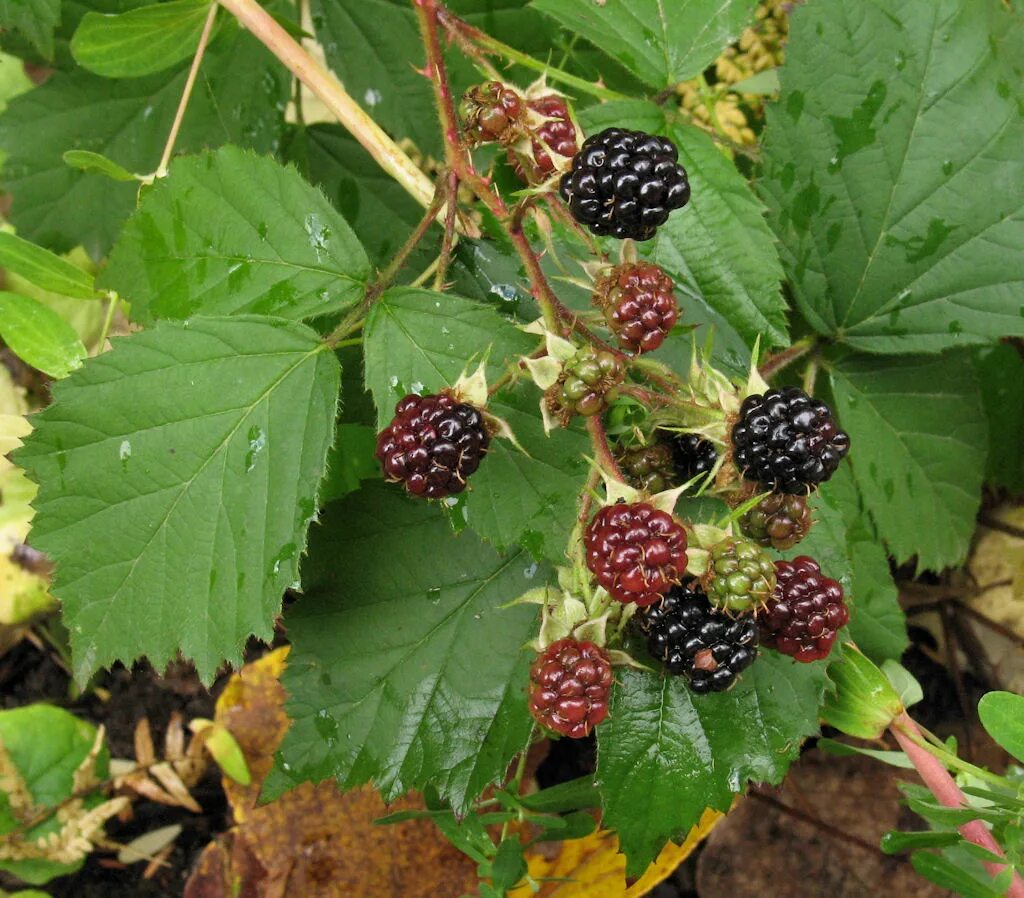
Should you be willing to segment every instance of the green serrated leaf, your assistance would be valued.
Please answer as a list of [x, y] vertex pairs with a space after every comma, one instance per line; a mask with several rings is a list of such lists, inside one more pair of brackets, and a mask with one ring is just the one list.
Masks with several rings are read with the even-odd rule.
[[56, 378], [63, 378], [80, 366], [87, 353], [75, 330], [56, 313], [36, 300], [16, 294], [0, 291], [0, 337], [18, 357], [32, 367]]
[[146, 6], [113, 16], [89, 12], [83, 18], [71, 41], [71, 52], [77, 62], [91, 72], [109, 78], [134, 78], [162, 71], [195, 54], [212, 0], [171, 0], [167, 2]]
[[337, 401], [339, 369], [333, 356], [307, 327], [278, 319], [239, 316], [167, 323], [114, 342], [114, 350], [91, 360], [53, 389], [54, 403], [33, 418], [34, 430], [16, 460], [40, 486], [30, 541], [56, 563], [52, 592], [62, 600], [77, 680], [84, 683], [96, 668], [146, 655], [159, 669], [179, 651], [194, 659], [202, 680], [209, 682], [224, 659], [237, 663], [249, 634], [269, 640], [284, 589], [294, 581], [332, 433]]
[[[12, 219], [21, 236], [61, 253], [81, 244], [96, 260], [105, 255], [137, 202], [138, 185], [113, 183], [106, 177], [69, 168], [62, 158], [68, 149], [84, 149], [107, 157], [130, 172], [152, 172], [157, 166], [179, 102], [189, 66], [185, 63], [171, 71], [148, 77], [113, 82], [84, 71], [56, 72], [46, 83], [13, 100], [0, 116], [0, 150], [8, 153], [2, 171], [4, 188], [13, 194]], [[206, 55], [176, 145], [181, 153], [230, 142], [266, 153], [279, 142], [291, 82], [283, 66], [252, 36], [226, 20], [218, 39]]]
[[395, 288], [386, 292], [369, 313], [365, 327], [365, 383], [377, 403], [379, 428], [386, 426], [393, 416], [395, 403], [411, 392], [435, 392], [454, 383], [463, 372], [486, 358], [488, 379], [491, 383], [504, 373], [506, 361], [532, 352], [538, 341], [519, 330], [515, 324], [486, 306], [458, 296], [411, 288]]
[[361, 424], [339, 423], [336, 428], [335, 439], [327, 459], [327, 470], [320, 491], [320, 504], [325, 504], [359, 489], [362, 481], [381, 477], [381, 467], [375, 456], [377, 432], [373, 427]]
[[966, 555], [979, 503], [986, 451], [986, 426], [976, 379], [966, 355], [955, 353], [940, 357], [915, 357], [884, 359], [853, 355], [840, 359], [832, 370], [832, 384], [841, 424], [850, 434], [852, 447], [850, 458], [863, 501], [889, 551], [901, 563], [916, 556], [919, 569], [938, 569], [960, 563]]
[[[0, 712], [0, 740], [35, 805], [40, 808], [55, 807], [75, 792], [75, 771], [90, 754], [96, 739], [96, 728], [62, 709], [46, 704], [35, 704]], [[44, 860], [1, 860], [0, 868], [33, 885], [43, 884], [56, 877], [74, 873], [83, 863], [61, 864]], [[21, 823], [10, 804], [9, 796], [0, 788], [0, 836], [18, 828]], [[55, 814], [31, 829], [26, 835], [34, 840], [59, 831], [62, 823]], [[109, 754], [105, 745], [100, 747], [95, 766], [97, 780], [108, 776]], [[93, 808], [105, 799], [100, 793], [94, 793], [83, 798], [84, 807]]]
[[100, 154], [82, 150], [70, 150], [63, 153], [62, 157], [65, 164], [74, 169], [85, 172], [93, 172], [105, 175], [115, 181], [126, 182], [139, 181], [138, 177], [111, 160]]
[[0, 231], [0, 268], [19, 275], [41, 289], [67, 296], [92, 300], [97, 296], [91, 276], [66, 260], [10, 232]]
[[648, 867], [668, 839], [680, 841], [699, 820], [705, 806], [725, 810], [748, 779], [778, 783], [799, 751], [802, 740], [818, 731], [818, 709], [828, 682], [824, 663], [799, 664], [770, 650], [763, 650], [756, 663], [747, 670], [731, 692], [695, 696], [680, 678], [626, 668], [618, 671], [608, 721], [597, 729], [598, 749], [597, 777], [604, 807], [603, 824], [618, 831], [622, 851], [627, 855], [627, 876], [638, 876]]
[[978, 705], [978, 713], [982, 723], [989, 735], [1003, 748], [1019, 761], [1024, 759], [1024, 697], [1008, 692], [990, 692], [983, 696]]
[[1017, 150], [1024, 142], [1024, 87], [1017, 67], [1024, 52], [1024, 32], [1001, 4], [978, 4], [970, 0], [868, 0], [858, 3], [824, 0], [793, 11], [779, 102], [769, 108], [763, 177], [759, 179], [799, 308], [816, 331], [873, 352], [929, 352], [1024, 332], [1016, 248], [1024, 242], [1024, 158]]
[[1024, 452], [1020, 452], [1024, 430], [1024, 361], [1015, 345], [999, 344], [994, 346], [979, 348], [973, 354], [989, 431], [989, 449], [986, 467], [986, 480], [997, 486], [1002, 486], [1014, 494], [1024, 492]]
[[397, 486], [373, 484], [329, 507], [313, 532], [303, 580], [304, 596], [286, 618], [292, 649], [284, 679], [292, 725], [282, 747], [282, 761], [269, 780], [264, 794], [277, 794], [300, 780], [336, 777], [345, 788], [371, 780], [388, 800], [410, 789], [433, 785], [462, 814], [476, 795], [503, 776], [511, 759], [525, 745], [532, 725], [525, 701], [529, 658], [523, 647], [535, 628], [536, 612], [531, 606], [503, 607], [508, 601], [548, 576], [547, 571], [531, 581], [523, 574], [529, 560], [521, 553], [502, 557], [469, 533], [454, 537], [441, 509], [432, 503], [406, 498]]
[[[732, 162], [717, 149], [709, 136], [697, 128], [680, 124], [666, 126], [661, 109], [650, 102], [627, 101], [602, 104], [580, 115], [583, 126], [592, 132], [611, 125], [663, 133], [677, 144], [680, 160], [689, 174], [693, 198], [686, 207], [673, 213], [654, 239], [638, 245], [639, 252], [664, 268], [675, 280], [685, 321], [689, 302], [698, 299], [719, 314], [750, 344], [760, 336], [762, 348], [787, 344], [786, 305], [780, 289], [783, 272], [773, 236], [764, 219], [764, 207]], [[689, 345], [689, 337], [678, 341]]]
[[545, 435], [539, 409], [541, 391], [524, 382], [513, 392], [503, 391], [488, 405], [492, 412], [509, 423], [521, 445], [522, 450], [503, 439], [493, 441], [486, 459], [472, 478], [465, 502], [467, 523], [478, 534], [500, 549], [518, 546], [525, 548], [537, 559], [545, 559], [554, 563], [564, 563], [567, 538], [575, 523], [579, 495], [590, 469], [585, 457], [592, 452], [586, 433], [579, 424], [567, 429], [558, 428]]
[[195, 314], [214, 315], [252, 313], [291, 319], [316, 318], [349, 305], [362, 296], [370, 273], [369, 261], [345, 220], [337, 213], [320, 191], [305, 182], [294, 168], [229, 145], [211, 153], [175, 160], [168, 175], [148, 190], [115, 245], [100, 282], [131, 302], [133, 319], [147, 325], [160, 318], [183, 319]]
[[35, 48], [44, 59], [51, 60], [54, 54], [54, 31], [60, 22], [61, 16], [61, 0], [0, 0], [0, 26], [4, 29], [13, 29], [21, 33]]
[[532, 0], [532, 5], [554, 18], [572, 33], [577, 34], [592, 42], [650, 86], [658, 88], [668, 87], [689, 79], [700, 73], [737, 37], [753, 17], [756, 0], [608, 0], [599, 4], [589, 0]]

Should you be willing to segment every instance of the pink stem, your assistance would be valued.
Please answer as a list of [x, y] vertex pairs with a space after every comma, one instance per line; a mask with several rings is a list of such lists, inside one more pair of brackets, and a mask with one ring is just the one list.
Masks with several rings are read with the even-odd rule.
[[[924, 742], [924, 738], [918, 726], [904, 710], [890, 725], [890, 730], [903, 750], [911, 761], [926, 785], [942, 805], [952, 808], [968, 808], [968, 801], [941, 761], [920, 745], [917, 740]], [[1000, 857], [1004, 857], [1004, 853], [982, 821], [974, 820], [959, 827], [960, 834], [969, 841]], [[1024, 898], [1024, 882], [1016, 872], [1009, 889], [1005, 894], [1010, 898]], [[984, 866], [993, 878], [1004, 870], [1006, 865], [986, 862]]]

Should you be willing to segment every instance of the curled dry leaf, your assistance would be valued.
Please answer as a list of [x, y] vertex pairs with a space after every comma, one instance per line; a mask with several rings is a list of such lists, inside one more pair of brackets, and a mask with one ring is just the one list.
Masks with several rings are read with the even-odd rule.
[[376, 826], [373, 821], [397, 810], [423, 808], [418, 799], [411, 796], [387, 806], [373, 789], [367, 787], [342, 794], [333, 781], [303, 785], [268, 804], [256, 807], [257, 796], [289, 723], [283, 709], [284, 691], [278, 680], [287, 656], [287, 648], [272, 652], [232, 677], [217, 703], [216, 721], [226, 726], [242, 748], [253, 779], [248, 787], [227, 778], [223, 780], [238, 826], [206, 848], [186, 887], [185, 898], [276, 898], [288, 895], [316, 895], [322, 898], [401, 895], [406, 898], [461, 894], [476, 890], [476, 865], [449, 844], [429, 820], [412, 820], [389, 826]]
[[124, 772], [119, 772], [114, 781], [115, 788], [136, 793], [152, 801], [170, 806], [183, 807], [199, 814], [202, 809], [188, 791], [199, 781], [206, 766], [201, 740], [194, 738], [186, 744], [184, 729], [181, 716], [176, 713], [171, 716], [165, 737], [163, 758], [159, 757], [154, 744], [148, 719], [144, 718], [137, 723], [134, 735], [135, 763], [125, 767], [122, 762], [117, 765]]

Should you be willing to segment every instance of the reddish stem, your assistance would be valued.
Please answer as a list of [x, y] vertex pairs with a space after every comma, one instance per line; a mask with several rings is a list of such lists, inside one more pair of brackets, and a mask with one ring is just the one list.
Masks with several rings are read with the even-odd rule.
[[604, 470], [620, 481], [625, 482], [625, 478], [610, 448], [605, 430], [600, 415], [594, 415], [586, 419], [586, 425], [591, 438], [597, 461]]
[[[926, 741], [918, 726], [904, 710], [890, 725], [890, 730], [905, 753], [911, 761], [928, 788], [942, 805], [952, 808], [969, 808], [968, 801], [941, 761], [918, 743]], [[1004, 857], [1004, 853], [982, 821], [974, 820], [959, 827], [959, 832], [965, 839], [1000, 857]], [[1016, 872], [1010, 886], [1005, 895], [1009, 898], [1024, 898], [1024, 882]], [[1004, 870], [1006, 865], [985, 862], [984, 866], [991, 876], [995, 877]]]

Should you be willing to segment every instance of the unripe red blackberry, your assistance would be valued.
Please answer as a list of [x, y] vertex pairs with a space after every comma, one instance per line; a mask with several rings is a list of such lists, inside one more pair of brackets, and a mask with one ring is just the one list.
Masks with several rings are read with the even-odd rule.
[[827, 404], [811, 398], [800, 388], [786, 387], [747, 397], [741, 407], [738, 420], [731, 431], [735, 463], [745, 478], [775, 492], [806, 494], [830, 478], [849, 449], [850, 442], [847, 434], [839, 429]]
[[682, 434], [675, 437], [673, 444], [677, 475], [681, 482], [687, 482], [700, 475], [706, 474], [715, 468], [718, 458], [718, 454], [714, 444], [709, 440], [703, 438], [697, 434]]
[[807, 556], [800, 556], [790, 561], [776, 561], [777, 585], [773, 595], [759, 618], [764, 644], [792, 657], [801, 662], [809, 662], [822, 659], [828, 655], [840, 629], [848, 623], [849, 615], [844, 599], [842, 586], [836, 581], [824, 575], [816, 561]]
[[621, 359], [613, 353], [587, 347], [566, 363], [557, 381], [545, 394], [545, 400], [549, 411], [563, 426], [567, 425], [574, 414], [589, 417], [605, 411], [614, 395], [614, 390], [624, 379], [625, 369]]
[[[544, 180], [578, 152], [578, 133], [564, 98], [557, 95], [548, 95], [526, 101], [527, 109], [543, 120], [535, 125], [528, 121], [526, 128], [529, 134], [530, 151], [527, 156], [525, 169], [520, 160], [519, 147], [509, 150], [509, 160], [517, 174], [523, 181]], [[553, 160], [552, 153], [558, 158]]]
[[702, 584], [712, 604], [727, 612], [744, 612], [765, 604], [772, 595], [776, 585], [775, 568], [771, 558], [754, 541], [741, 537], [730, 536], [723, 539], [711, 547], [707, 572], [702, 578]]
[[595, 305], [602, 309], [609, 327], [617, 336], [622, 347], [637, 353], [653, 351], [660, 346], [678, 318], [678, 307], [672, 279], [657, 265], [648, 262], [624, 263], [613, 268], [597, 282], [592, 299]]
[[687, 538], [685, 530], [669, 513], [658, 510], [646, 503], [619, 503], [600, 508], [583, 535], [587, 566], [612, 597], [621, 602], [644, 606], [654, 602], [680, 580], [687, 567]]
[[671, 446], [663, 442], [656, 442], [646, 446], [638, 446], [622, 451], [618, 459], [621, 468], [628, 481], [636, 488], [653, 494], [669, 489], [675, 485], [675, 470], [673, 452]]
[[475, 472], [488, 448], [490, 438], [481, 412], [473, 406], [459, 401], [446, 392], [435, 395], [408, 395], [397, 403], [393, 420], [377, 437], [376, 454], [387, 480], [403, 483], [410, 494], [432, 498], [440, 498], [461, 492], [465, 488], [467, 478]]
[[741, 671], [750, 666], [757, 656], [758, 626], [752, 614], [730, 615], [713, 607], [699, 585], [693, 580], [684, 585], [674, 587], [660, 602], [640, 610], [633, 618], [647, 639], [648, 652], [665, 664], [670, 673], [685, 676], [694, 692], [701, 693], [726, 691], [735, 683]]
[[582, 738], [607, 717], [609, 697], [613, 676], [609, 656], [603, 649], [590, 642], [580, 642], [567, 638], [553, 643], [535, 659], [530, 672], [529, 708], [532, 715], [541, 725], [552, 731], [571, 738]]
[[491, 81], [472, 87], [464, 94], [460, 110], [465, 132], [470, 142], [475, 145], [491, 142], [512, 143], [521, 135], [524, 127], [524, 103], [518, 92], [498, 81]]
[[559, 189], [573, 216], [595, 234], [642, 241], [652, 238], [671, 212], [685, 205], [690, 198], [690, 187], [685, 169], [678, 162], [678, 152], [674, 144], [666, 138], [619, 128], [609, 128], [588, 138], [573, 159], [571, 170], [562, 176]]
[[791, 548], [807, 536], [812, 524], [812, 514], [805, 497], [789, 494], [774, 493], [765, 497], [745, 514], [740, 522], [741, 528], [745, 534], [763, 546], [783, 550]]

